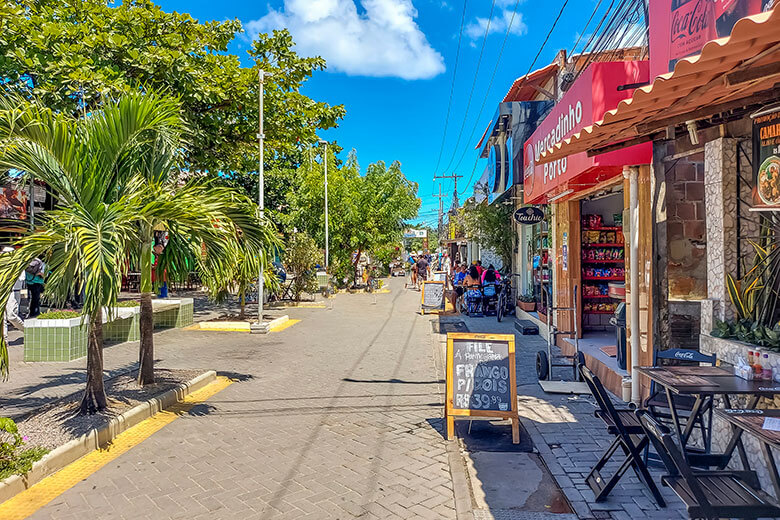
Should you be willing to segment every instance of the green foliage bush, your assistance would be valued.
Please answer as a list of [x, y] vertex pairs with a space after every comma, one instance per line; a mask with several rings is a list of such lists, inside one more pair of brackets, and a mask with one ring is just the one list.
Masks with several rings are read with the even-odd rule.
[[33, 463], [39, 460], [49, 451], [45, 448], [37, 447], [22, 449], [25, 444], [25, 438], [18, 432], [18, 428], [14, 421], [8, 418], [0, 417], [0, 481], [12, 475], [22, 475], [28, 472], [32, 467]]
[[68, 319], [80, 317], [81, 315], [80, 311], [68, 310], [55, 310], [42, 313], [36, 317], [39, 319]]
[[140, 302], [136, 300], [126, 300], [122, 301], [119, 301], [114, 305], [115, 307], [126, 308], [140, 307]]
[[301, 232], [294, 234], [288, 239], [283, 261], [294, 276], [292, 288], [295, 300], [300, 300], [300, 297], [303, 292], [313, 293], [317, 291], [318, 287], [316, 276], [316, 271], [314, 266], [318, 263], [322, 262], [320, 251], [314, 239], [305, 233]]
[[768, 327], [759, 323], [744, 319], [731, 322], [716, 321], [715, 328], [711, 332], [712, 336], [725, 339], [735, 339], [739, 341], [756, 345], [774, 351], [780, 352], [780, 324], [777, 324], [773, 327]]

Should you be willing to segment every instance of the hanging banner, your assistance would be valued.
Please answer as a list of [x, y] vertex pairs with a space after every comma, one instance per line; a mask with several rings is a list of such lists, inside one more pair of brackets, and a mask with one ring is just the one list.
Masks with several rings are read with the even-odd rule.
[[741, 18], [771, 9], [778, 0], [651, 0], [649, 4], [650, 66], [651, 78], [673, 70], [675, 65], [680, 59], [698, 54], [708, 41], [729, 36], [736, 22]]
[[760, 112], [753, 116], [753, 157], [754, 181], [753, 211], [780, 211], [780, 106]]
[[417, 230], [419, 229], [406, 229], [403, 236], [405, 238], [427, 238], [427, 230], [423, 229]]

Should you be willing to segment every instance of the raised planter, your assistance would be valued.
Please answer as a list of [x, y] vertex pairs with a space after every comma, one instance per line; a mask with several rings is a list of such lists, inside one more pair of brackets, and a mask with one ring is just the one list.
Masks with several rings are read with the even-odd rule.
[[104, 323], [103, 329], [104, 341], [118, 343], [132, 341], [136, 341], [140, 339], [140, 330], [139, 325], [140, 307], [118, 307], [113, 309], [112, 319]]
[[87, 346], [87, 340], [89, 325], [85, 320], [82, 324], [82, 317], [66, 319], [31, 319], [25, 320], [24, 342], [24, 361], [70, 361], [86, 356]]
[[[24, 348], [24, 360], [31, 362], [49, 361], [54, 362], [63, 362], [70, 361], [86, 356], [87, 348], [88, 323], [80, 317], [66, 319], [31, 319], [25, 321]], [[104, 308], [103, 317], [103, 326], [104, 341], [114, 343], [140, 340], [140, 307], [117, 307], [110, 313]], [[193, 312], [194, 306], [192, 297], [178, 300], [153, 300], [154, 324], [155, 329], [179, 328], [193, 325]]]
[[186, 327], [193, 324], [194, 320], [194, 302], [192, 298], [185, 298], [181, 299], [158, 299], [152, 300], [154, 315], [154, 329], [179, 328]]
[[762, 366], [763, 364], [763, 355], [767, 353], [769, 362], [772, 368], [780, 370], [780, 353], [757, 346], [732, 339], [726, 339], [714, 337], [708, 334], [701, 333], [700, 338], [700, 351], [709, 354], [716, 354], [719, 361], [733, 365], [738, 365], [740, 357], [745, 362], [748, 358], [748, 351], [760, 352], [762, 356]]

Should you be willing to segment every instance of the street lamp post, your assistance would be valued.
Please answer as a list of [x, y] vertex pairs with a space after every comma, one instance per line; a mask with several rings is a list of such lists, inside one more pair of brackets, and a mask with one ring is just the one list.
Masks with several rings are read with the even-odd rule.
[[319, 140], [319, 144], [324, 145], [324, 175], [325, 197], [324, 195], [325, 203], [325, 266], [326, 272], [328, 272], [329, 262], [329, 230], [328, 207], [328, 158], [327, 156], [328, 142], [324, 140]]
[[[257, 136], [259, 143], [259, 160], [258, 165], [259, 169], [258, 190], [258, 203], [261, 223], [264, 219], [264, 134], [263, 119], [264, 83], [264, 79], [273, 75], [260, 69], [258, 74], [259, 84], [259, 132]], [[258, 325], [262, 330], [263, 318], [264, 278], [263, 253], [258, 251], [260, 263], [260, 267], [258, 277]]]

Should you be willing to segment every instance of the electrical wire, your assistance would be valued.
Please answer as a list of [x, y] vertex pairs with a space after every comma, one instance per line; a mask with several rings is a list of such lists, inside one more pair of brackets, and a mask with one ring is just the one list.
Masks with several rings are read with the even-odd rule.
[[[491, 76], [488, 86], [486, 90], [486, 95], [483, 99], [480, 109], [474, 121], [475, 121], [470, 134], [465, 143], [469, 143], [473, 138], [486, 104], [490, 92], [495, 79], [496, 74], [500, 64], [502, 56], [516, 16], [520, 0], [516, 0], [512, 13], [512, 16], [506, 30], [502, 44], [494, 67]], [[457, 163], [453, 169], [457, 171], [470, 147], [466, 146]]]
[[[520, 86], [521, 88], [525, 80], [532, 70], [552, 34], [564, 11], [569, 1], [570, 0], [565, 0], [549, 31], [533, 60], [522, 80], [521, 81]], [[469, 181], [461, 194], [465, 193], [469, 187], [475, 171], [479, 157], [477, 157]], [[487, 98], [489, 93], [485, 93]]]
[[[467, 119], [480, 69], [485, 47], [491, 24], [496, 0], [492, 0], [490, 12], [481, 46], [476, 69], [474, 73], [468, 100], [456, 142], [456, 143], [452, 150], [457, 150], [460, 143]], [[449, 171], [455, 156], [453, 153], [448, 164], [444, 169], [445, 171]]]
[[444, 149], [448, 126], [452, 105], [457, 70], [459, 62], [459, 58], [461, 46], [463, 29], [465, 21], [466, 9], [468, 0], [464, 0], [459, 32], [457, 49], [451, 84], [450, 92], [441, 144], [440, 150], [434, 171], [434, 175], [437, 172], [440, 164]]
[[598, 0], [597, 4], [586, 23], [582, 31], [579, 35], [572, 49], [569, 53], [569, 57], [570, 56], [574, 55], [575, 51], [581, 40], [583, 36], [587, 33], [587, 29], [594, 17], [598, 11], [601, 5], [603, 0]]

